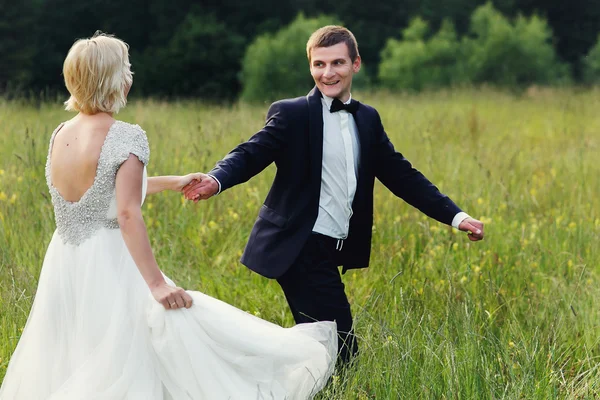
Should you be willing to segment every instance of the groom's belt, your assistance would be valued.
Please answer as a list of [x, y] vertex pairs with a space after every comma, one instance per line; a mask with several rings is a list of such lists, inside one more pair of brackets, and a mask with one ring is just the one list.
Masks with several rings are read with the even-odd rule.
[[345, 239], [332, 238], [332, 237], [315, 232], [312, 232], [312, 235], [315, 237], [322, 243], [327, 247], [329, 247], [337, 251], [341, 251], [343, 247]]

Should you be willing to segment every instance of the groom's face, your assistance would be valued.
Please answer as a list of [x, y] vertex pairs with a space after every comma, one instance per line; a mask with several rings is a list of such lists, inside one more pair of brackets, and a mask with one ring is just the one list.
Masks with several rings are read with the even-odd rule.
[[329, 47], [316, 47], [311, 50], [311, 59], [310, 68], [311, 74], [317, 86], [321, 93], [332, 98], [337, 98], [344, 103], [349, 99], [353, 75], [360, 70], [361, 62], [360, 56], [353, 62], [350, 58], [348, 48], [346, 44], [342, 42]]

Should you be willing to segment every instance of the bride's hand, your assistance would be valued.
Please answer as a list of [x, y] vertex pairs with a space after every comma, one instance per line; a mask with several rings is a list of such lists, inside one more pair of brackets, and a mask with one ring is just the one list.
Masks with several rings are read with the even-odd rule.
[[198, 172], [196, 173], [192, 173], [179, 177], [176, 182], [173, 190], [181, 192], [183, 189], [185, 187], [194, 181], [200, 182], [206, 179], [212, 179], [207, 175], [203, 173]]
[[165, 283], [151, 289], [151, 292], [156, 301], [162, 304], [165, 309], [168, 309], [189, 308], [193, 305], [193, 300], [189, 294], [182, 288], [170, 286], [165, 282]]

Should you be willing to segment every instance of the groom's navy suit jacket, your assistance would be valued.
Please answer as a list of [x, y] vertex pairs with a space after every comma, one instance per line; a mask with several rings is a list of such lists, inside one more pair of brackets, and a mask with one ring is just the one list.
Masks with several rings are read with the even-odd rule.
[[[220, 161], [210, 173], [220, 181], [222, 191], [248, 180], [275, 161], [277, 169], [273, 184], [260, 210], [242, 257], [241, 262], [249, 268], [266, 277], [276, 278], [282, 275], [294, 262], [310, 235], [317, 218], [319, 208], [323, 147], [323, 110], [320, 93], [316, 87], [305, 97], [282, 100], [272, 104], [268, 112], [265, 126], [246, 142], [239, 145]], [[384, 130], [378, 112], [370, 106], [360, 103], [354, 117], [358, 130], [360, 148], [357, 184], [348, 236], [344, 243], [341, 255], [344, 269], [367, 267], [369, 263], [373, 217], [373, 189], [376, 177], [393, 193], [429, 216], [443, 223], [450, 224], [454, 216], [461, 210], [418, 171], [394, 148]]]

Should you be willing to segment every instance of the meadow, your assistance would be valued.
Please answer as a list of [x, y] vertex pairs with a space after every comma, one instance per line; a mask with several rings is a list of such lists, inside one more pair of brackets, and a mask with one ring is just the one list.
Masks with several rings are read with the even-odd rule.
[[[350, 271], [343, 276], [354, 314], [362, 353], [352, 368], [338, 373], [318, 399], [591, 399], [600, 398], [600, 309], [596, 300], [600, 294], [600, 90], [564, 89], [532, 89], [521, 94], [482, 88], [417, 94], [357, 93], [355, 98], [377, 107], [390, 137], [398, 150], [470, 215], [485, 222], [486, 239], [472, 244], [464, 234], [428, 218], [376, 184], [371, 268]], [[244, 244], [274, 175], [274, 165], [252, 180], [198, 204], [186, 202], [177, 192], [147, 197], [143, 210], [155, 254], [162, 270], [184, 288], [201, 291], [275, 323], [290, 327], [294, 322], [278, 284], [249, 271], [239, 261]], [[45, 250], [54, 229], [53, 215], [44, 177], [49, 135], [57, 124], [71, 117], [57, 102], [34, 103], [0, 100], [0, 381], [25, 324], [32, 303]], [[135, 99], [117, 118], [140, 124], [147, 132], [151, 146], [150, 175], [207, 171], [232, 148], [262, 126], [268, 105], [234, 104], [222, 107], [197, 101], [165, 102]]]

